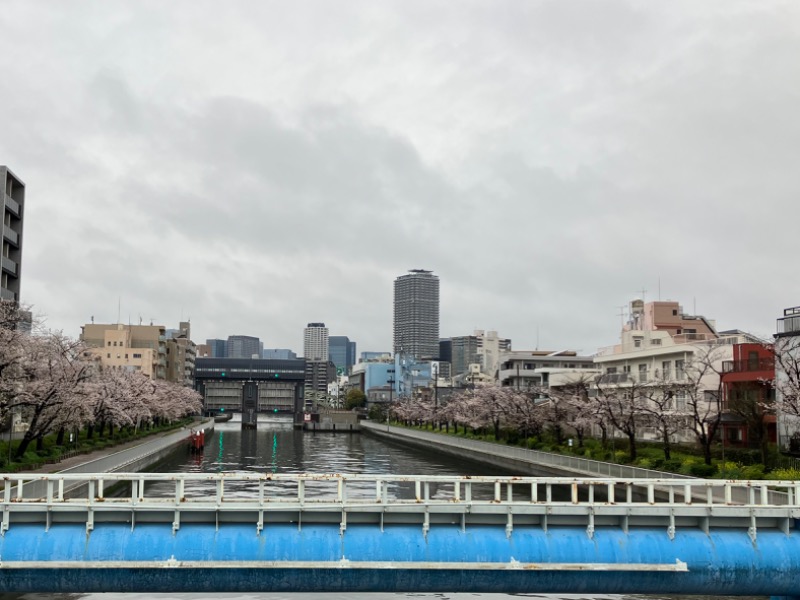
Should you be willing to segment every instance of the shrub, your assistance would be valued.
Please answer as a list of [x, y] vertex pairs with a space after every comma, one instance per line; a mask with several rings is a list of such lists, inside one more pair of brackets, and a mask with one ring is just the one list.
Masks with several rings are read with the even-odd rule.
[[717, 464], [718, 474], [721, 478], [728, 479], [744, 479], [744, 464], [729, 461]]
[[717, 470], [714, 465], [708, 465], [704, 463], [692, 463], [689, 468], [689, 474], [696, 477], [705, 478], [710, 478], [715, 474]]
[[743, 470], [743, 478], [749, 480], [757, 480], [764, 479], [765, 473], [765, 466], [761, 464], [747, 466]]
[[770, 479], [785, 481], [794, 480], [800, 480], [800, 469], [794, 468], [785, 468], [773, 470], [769, 475]]
[[669, 460], [665, 460], [661, 466], [662, 470], [675, 473], [680, 473], [683, 462], [679, 459], [671, 459]]

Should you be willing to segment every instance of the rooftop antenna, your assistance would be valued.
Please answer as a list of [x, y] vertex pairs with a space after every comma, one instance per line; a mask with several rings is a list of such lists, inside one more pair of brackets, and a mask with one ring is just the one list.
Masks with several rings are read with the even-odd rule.
[[619, 310], [620, 324], [620, 328], [621, 332], [624, 327], [625, 305], [622, 305], [618, 306]]
[[643, 288], [641, 291], [641, 299], [643, 304], [645, 303], [645, 299], [647, 291], [647, 290]]
[[91, 319], [91, 323], [94, 324], [94, 317], [93, 315], [89, 318]]

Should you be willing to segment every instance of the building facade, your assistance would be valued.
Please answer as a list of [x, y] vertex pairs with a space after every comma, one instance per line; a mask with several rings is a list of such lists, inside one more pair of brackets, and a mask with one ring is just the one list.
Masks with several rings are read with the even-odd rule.
[[394, 282], [393, 347], [394, 354], [402, 353], [418, 359], [438, 359], [439, 345], [440, 293], [439, 278], [430, 271], [414, 269], [407, 274], [397, 277]]
[[206, 344], [209, 349], [209, 356], [215, 358], [223, 358], [227, 357], [227, 340], [221, 339], [207, 339]]
[[317, 322], [315, 323], [309, 323], [304, 330], [304, 358], [308, 361], [320, 361], [327, 362], [329, 359], [329, 334], [328, 329], [324, 323]]
[[721, 378], [723, 399], [722, 439], [727, 446], [758, 447], [765, 444], [778, 442], [774, 401], [775, 357], [771, 346], [763, 343], [739, 343], [732, 346], [732, 360], [723, 362]]
[[[499, 369], [501, 354], [511, 351], [511, 339], [499, 338], [496, 331], [475, 330], [472, 336], [460, 336], [451, 338], [449, 352], [450, 372], [453, 377], [470, 372], [470, 365], [477, 364], [481, 373], [492, 378], [496, 377]], [[442, 345], [440, 341], [440, 349]]]
[[305, 375], [305, 365], [302, 359], [277, 361], [260, 359], [201, 358], [197, 360], [195, 372], [195, 389], [203, 396], [205, 414], [214, 414], [222, 412], [241, 412], [245, 423], [245, 414], [249, 417], [246, 421], [255, 423], [254, 414], [259, 413], [296, 413], [302, 409], [302, 394]]
[[262, 345], [258, 337], [242, 335], [235, 335], [227, 337], [226, 348], [226, 352], [225, 357], [230, 358], [257, 358], [261, 357]]
[[141, 372], [152, 379], [167, 380], [167, 352], [166, 333], [165, 326], [149, 325], [97, 324], [91, 323], [81, 327], [80, 340], [86, 343], [89, 347], [88, 351], [96, 356], [104, 367]]
[[2, 252], [0, 252], [0, 300], [20, 303], [23, 230], [23, 224], [25, 201], [25, 184], [18, 178], [5, 166], [0, 166], [0, 206], [2, 206], [2, 221], [0, 221], [0, 240], [2, 244]]
[[281, 349], [277, 348], [275, 349], [264, 349], [262, 352], [262, 358], [269, 360], [285, 360], [296, 359], [298, 358], [295, 352], [289, 349]]
[[800, 454], [800, 306], [783, 309], [783, 317], [777, 319], [774, 343], [775, 363], [775, 393], [779, 444], [783, 450], [789, 450], [794, 454]]
[[329, 359], [336, 365], [337, 371], [344, 374], [348, 374], [356, 361], [356, 343], [352, 341], [346, 336], [329, 336]]
[[536, 351], [509, 351], [501, 354], [499, 360], [498, 379], [501, 385], [523, 390], [539, 389], [562, 385], [571, 382], [580, 377], [592, 377], [598, 373], [593, 356], [581, 356], [575, 351]]
[[166, 349], [166, 358], [167, 380], [189, 387], [194, 387], [194, 375], [196, 359], [198, 354], [197, 346], [191, 339], [190, 322], [180, 322], [178, 330], [167, 330]]

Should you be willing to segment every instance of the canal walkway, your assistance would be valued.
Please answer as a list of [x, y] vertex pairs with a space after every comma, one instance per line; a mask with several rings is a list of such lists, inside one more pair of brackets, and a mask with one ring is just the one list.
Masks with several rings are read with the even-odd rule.
[[[160, 433], [103, 449], [99, 449], [89, 453], [72, 456], [56, 463], [43, 465], [39, 468], [27, 471], [32, 473], [53, 474], [67, 474], [127, 472], [138, 472], [156, 463], [169, 454], [180, 444], [187, 443], [189, 434], [192, 429], [204, 429], [208, 432], [214, 428], [214, 420], [207, 420], [173, 430]], [[45, 486], [40, 483], [36, 483], [34, 488], [28, 493], [44, 495]], [[13, 479], [13, 475], [8, 477]]]
[[693, 479], [689, 476], [631, 466], [593, 460], [570, 455], [558, 454], [459, 437], [442, 433], [436, 433], [365, 420], [361, 422], [362, 432], [388, 439], [413, 444], [430, 450], [449, 453], [461, 457], [466, 457], [517, 471], [530, 474], [575, 475], [594, 477], [662, 479]]

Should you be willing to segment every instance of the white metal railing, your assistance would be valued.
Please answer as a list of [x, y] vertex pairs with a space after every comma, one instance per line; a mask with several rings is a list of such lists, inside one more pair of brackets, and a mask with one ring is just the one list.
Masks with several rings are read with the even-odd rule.
[[[580, 524], [592, 538], [596, 525], [622, 527], [625, 531], [640, 524], [652, 528], [654, 520], [662, 522], [672, 539], [678, 527], [696, 527], [708, 532], [712, 527], [743, 527], [755, 542], [758, 528], [779, 529], [788, 535], [800, 513], [800, 482], [596, 478], [592, 479], [565, 478], [338, 474], [265, 474], [236, 472], [219, 474], [179, 473], [28, 474], [3, 475], [10, 483], [3, 492], [1, 534], [18, 521], [40, 521], [48, 528], [61, 520], [69, 522], [85, 518], [87, 533], [93, 529], [96, 519], [134, 525], [138, 519], [168, 523], [177, 531], [188, 512], [192, 521], [213, 524], [236, 521], [254, 522], [260, 532], [266, 522], [302, 523], [312, 521], [339, 523], [342, 533], [351, 519], [379, 524], [416, 520], [426, 534], [433, 523], [480, 523], [504, 526], [508, 536], [518, 524], [543, 526]], [[43, 497], [25, 492], [38, 484], [46, 489]]]
[[[778, 507], [800, 509], [800, 481], [745, 481], [710, 479], [658, 479], [480, 476], [354, 474], [267, 474], [239, 471], [219, 473], [112, 473], [0, 474], [3, 479], [12, 484], [3, 491], [2, 504], [3, 510], [20, 503], [80, 504], [101, 502], [108, 505], [175, 504], [262, 506], [269, 504], [339, 504], [358, 506], [369, 504], [444, 504], [485, 502], [495, 504], [542, 504], [584, 506], [610, 505], [645, 506], [706, 506], [717, 510], [729, 507]], [[130, 485], [130, 494], [108, 496], [104, 490], [122, 483]], [[27, 491], [36, 483], [44, 484], [46, 496], [30, 495]], [[85, 491], [69, 498], [63, 490], [80, 483]], [[779, 496], [771, 493], [776, 490], [785, 492]], [[158, 485], [153, 493], [147, 492]]]

